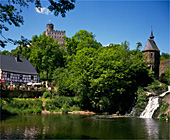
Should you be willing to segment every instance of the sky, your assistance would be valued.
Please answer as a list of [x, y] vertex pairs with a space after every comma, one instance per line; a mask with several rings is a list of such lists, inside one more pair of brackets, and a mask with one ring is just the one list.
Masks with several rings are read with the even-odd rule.
[[[38, 12], [35, 7], [33, 3], [27, 8], [22, 8], [23, 10], [24, 24], [19, 27], [12, 26], [8, 26], [10, 31], [6, 32], [3, 31], [3, 35], [8, 38], [19, 39], [21, 38], [21, 35], [31, 40], [33, 35], [39, 35], [43, 33], [46, 29], [46, 25], [50, 23], [54, 23], [54, 30], [66, 30], [66, 37], [71, 37], [80, 30], [86, 30], [96, 35], [95, 39], [99, 42], [104, 46], [110, 43], [116, 44], [120, 44], [121, 42], [128, 41], [130, 45], [129, 46], [131, 50], [136, 48], [138, 42], [142, 42], [142, 50], [144, 47], [151, 34], [151, 25], [153, 29], [154, 39], [161, 53], [170, 53], [170, 44], [169, 40], [170, 38], [169, 25], [170, 10], [169, 8], [170, 4], [169, 0], [160, 0], [162, 1], [154, 0], [149, 1], [145, 0], [136, 1], [138, 0], [126, 0], [122, 1], [114, 0], [77, 0], [75, 4], [75, 9], [67, 12], [64, 18], [60, 16], [55, 16], [47, 10], [49, 4], [47, 0], [41, 0], [43, 9], [41, 11], [43, 12]], [[6, 50], [10, 51], [18, 47], [11, 44], [9, 44], [4, 48], [0, 48], [1, 51]], [[6, 0], [1, 0], [1, 3], [8, 1]]]

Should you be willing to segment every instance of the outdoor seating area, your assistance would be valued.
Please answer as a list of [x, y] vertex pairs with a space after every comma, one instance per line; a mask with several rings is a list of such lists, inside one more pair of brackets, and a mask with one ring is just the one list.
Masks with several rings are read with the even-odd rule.
[[0, 79], [0, 80], [0, 89], [3, 90], [15, 90], [30, 91], [35, 90], [36, 91], [40, 91], [40, 90], [43, 85], [40, 84], [42, 83], [30, 83], [32, 82], [26, 83], [14, 83], [10, 82], [10, 83], [4, 81], [6, 80]]

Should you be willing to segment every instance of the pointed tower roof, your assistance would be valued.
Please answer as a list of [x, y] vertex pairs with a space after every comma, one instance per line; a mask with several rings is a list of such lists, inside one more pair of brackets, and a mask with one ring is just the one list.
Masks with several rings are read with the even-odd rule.
[[151, 34], [150, 39], [154, 39], [152, 27], [151, 25]]
[[152, 39], [154, 39], [152, 27], [151, 29], [151, 34], [150, 39], [148, 39], [146, 44], [142, 52], [149, 51], [156, 51], [160, 52], [160, 51], [157, 46], [154, 40]]

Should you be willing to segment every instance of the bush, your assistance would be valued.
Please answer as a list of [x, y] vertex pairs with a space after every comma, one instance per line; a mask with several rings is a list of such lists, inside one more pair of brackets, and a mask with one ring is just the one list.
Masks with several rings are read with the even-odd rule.
[[169, 105], [169, 104], [170, 103], [166, 102], [161, 106], [160, 110], [161, 112], [166, 111]]
[[6, 101], [5, 105], [4, 103], [2, 109], [5, 110], [11, 114], [24, 114], [39, 113], [42, 111], [42, 101], [38, 99], [19, 99], [15, 98], [11, 99], [10, 100], [8, 99], [4, 100]]
[[51, 99], [51, 95], [52, 96], [50, 91], [48, 90], [49, 91], [45, 91], [43, 94], [42, 98], [46, 98], [50, 97]]
[[146, 100], [147, 96], [145, 91], [144, 91], [142, 87], [139, 87], [137, 91], [138, 96], [137, 99], [137, 104], [141, 107]]
[[170, 115], [167, 116], [168, 121], [170, 121]]
[[161, 114], [159, 118], [159, 120], [164, 121], [166, 120], [165, 115], [166, 114]]
[[74, 105], [68, 109], [71, 111], [81, 111], [80, 107], [79, 107], [75, 105]]
[[61, 104], [56, 100], [58, 99], [53, 99], [51, 100], [47, 100], [45, 103], [44, 109], [47, 110], [57, 110], [57, 108], [61, 108]]
[[68, 113], [69, 111], [69, 109], [67, 108], [63, 108], [62, 111], [62, 113]]
[[62, 112], [60, 111], [68, 112], [68, 110], [74, 111], [75, 110], [80, 110], [79, 106], [78, 108], [79, 102], [79, 101], [77, 97], [69, 97], [61, 96], [55, 99], [47, 100], [46, 99], [44, 109], [53, 112], [51, 111]]
[[159, 83], [156, 81], [155, 81], [148, 85], [148, 89], [149, 87], [150, 89], [155, 90], [159, 88]]

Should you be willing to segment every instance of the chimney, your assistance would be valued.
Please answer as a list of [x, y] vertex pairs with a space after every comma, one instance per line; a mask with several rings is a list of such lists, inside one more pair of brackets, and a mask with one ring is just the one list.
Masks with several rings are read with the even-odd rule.
[[16, 62], [22, 62], [19, 57], [19, 55], [16, 55], [15, 58]]

